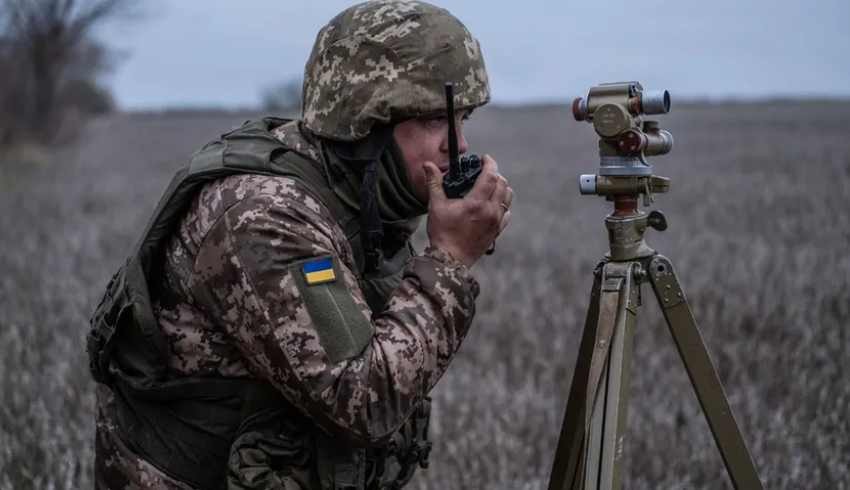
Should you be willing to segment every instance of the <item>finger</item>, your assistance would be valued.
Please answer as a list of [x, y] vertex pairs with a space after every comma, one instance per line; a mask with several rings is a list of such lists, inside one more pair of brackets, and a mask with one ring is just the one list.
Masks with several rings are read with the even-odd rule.
[[490, 197], [490, 201], [495, 203], [503, 207], [503, 211], [507, 211], [506, 207], [508, 206], [507, 199], [508, 201], [508, 193], [509, 187], [505, 178], [500, 176], [493, 193]]
[[512, 203], [514, 195], [513, 189], [509, 186], [507, 188], [507, 196], [503, 202], [507, 205], [509, 209], [512, 205]]
[[500, 222], [499, 229], [499, 234], [501, 234], [503, 230], [507, 227], [510, 222], [511, 218], [511, 211], [508, 211], [504, 213]]
[[[507, 185], [507, 179], [499, 173], [498, 168], [498, 162], [490, 156], [485, 154], [484, 157], [486, 159], [492, 160], [495, 166], [494, 169], [499, 179], [496, 187], [493, 191], [493, 193], [497, 192], [501, 184]], [[493, 194], [492, 194], [487, 198], [492, 200], [494, 199]], [[501, 200], [496, 202], [502, 202]]]
[[499, 180], [496, 161], [485, 154], [483, 161], [483, 165], [482, 170], [477, 179], [468, 196], [475, 199], [488, 200], [494, 191]]
[[423, 168], [424, 168], [429, 195], [429, 202], [437, 202], [446, 199], [446, 196], [443, 187], [443, 175], [437, 166], [432, 162], [426, 161]]
[[499, 173], [498, 164], [498, 162], [488, 154], [484, 154], [483, 159], [485, 160], [483, 161], [491, 160], [494, 164], [495, 165], [494, 169], [497, 174]]

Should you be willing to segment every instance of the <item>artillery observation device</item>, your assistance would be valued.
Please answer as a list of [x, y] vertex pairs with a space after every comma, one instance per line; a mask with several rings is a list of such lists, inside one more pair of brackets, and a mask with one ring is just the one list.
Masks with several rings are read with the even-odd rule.
[[671, 180], [655, 174], [646, 157], [668, 154], [673, 148], [673, 135], [666, 130], [661, 129], [657, 121], [644, 119], [646, 115], [667, 114], [671, 108], [671, 99], [668, 90], [646, 91], [638, 81], [599, 84], [591, 88], [586, 98], [575, 98], [571, 106], [575, 120], [590, 122], [599, 137], [599, 169], [597, 174], [584, 174], [579, 176], [579, 189], [582, 194], [603, 196], [614, 203], [614, 213], [606, 219], [611, 248], [608, 256], [616, 260], [650, 256], [655, 252], [644, 244], [643, 233], [648, 225], [662, 232], [667, 226], [666, 218], [659, 210], [646, 214], [639, 210], [638, 201], [642, 195], [644, 207], [653, 203], [654, 194], [668, 192]]
[[655, 175], [646, 157], [665, 154], [673, 149], [673, 136], [655, 121], [645, 120], [642, 116], [668, 113], [672, 104], [668, 91], [645, 91], [639, 82], [603, 83], [591, 88], [587, 97], [574, 99], [572, 110], [575, 120], [591, 122], [599, 138], [599, 168], [597, 173], [579, 176], [579, 189], [582, 194], [605, 196], [615, 207], [605, 219], [609, 237], [609, 250], [595, 270], [590, 302], [549, 483], [549, 490], [621, 488], [632, 350], [642, 283], [650, 282], [733, 484], [738, 489], [763, 489], [751, 456], [737, 425], [717, 374], [671, 262], [646, 244], [643, 236], [648, 226], [660, 232], [667, 228], [666, 218], [658, 211], [644, 212], [639, 209], [640, 197], [645, 207], [653, 203], [653, 195], [670, 190], [670, 179]]
[[668, 91], [645, 91], [639, 82], [623, 82], [602, 84], [590, 89], [587, 98], [576, 98], [572, 105], [573, 116], [578, 121], [586, 121], [592, 124], [599, 137], [600, 167], [598, 173], [581, 175], [579, 181], [581, 194], [600, 194], [612, 200], [615, 196], [643, 194], [647, 205], [651, 202], [653, 193], [667, 192], [670, 179], [652, 175], [652, 166], [647, 162], [646, 157], [666, 154], [673, 149], [673, 137], [669, 132], [660, 128], [656, 121], [646, 120], [641, 116], [668, 113], [672, 104]]

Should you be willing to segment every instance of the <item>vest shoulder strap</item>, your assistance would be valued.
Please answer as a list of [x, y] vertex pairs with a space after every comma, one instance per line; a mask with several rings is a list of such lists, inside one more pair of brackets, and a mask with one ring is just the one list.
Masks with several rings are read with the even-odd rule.
[[[177, 171], [163, 195], [127, 262], [117, 273], [92, 318], [92, 329], [89, 334], [90, 361], [95, 379], [104, 381], [107, 377], [116, 317], [133, 317], [134, 333], [124, 332], [144, 341], [145, 349], [134, 349], [135, 355], [126, 361], [152, 379], [161, 379], [165, 374], [167, 344], [152, 314], [151, 299], [156, 293], [156, 285], [148, 282], [157, 273], [156, 269], [162, 262], [165, 244], [176, 228], [197, 193], [204, 184], [233, 174], [248, 173], [289, 176], [303, 183], [305, 189], [326, 205], [334, 218], [348, 235], [356, 228], [357, 220], [330, 188], [322, 164], [283, 144], [269, 131], [284, 124], [296, 124], [298, 122], [275, 118], [266, 118], [258, 121], [250, 121], [204, 146], [193, 155], [188, 165]], [[358, 251], [359, 240], [349, 240], [351, 246]], [[363, 254], [354, 253], [356, 259]]]
[[[304, 188], [325, 205], [344, 231], [355, 254], [359, 275], [362, 270], [362, 249], [356, 233], [359, 226], [357, 218], [333, 192], [321, 161], [278, 140], [270, 131], [282, 124], [298, 124], [273, 117], [259, 121], [250, 122], [206, 145], [193, 155], [188, 165], [178, 171], [167, 188], [128, 261], [115, 275], [93, 316], [87, 342], [91, 370], [95, 380], [110, 385], [120, 396], [119, 423], [133, 442], [133, 448], [165, 472], [203, 488], [216, 488], [222, 484], [223, 474], [210, 468], [223, 468], [231, 442], [241, 423], [269, 406], [282, 407], [288, 405], [282, 395], [266, 383], [192, 378], [167, 380], [168, 345], [153, 315], [151, 298], [156, 296], [149, 284], [163, 258], [164, 246], [200, 189], [205, 183], [234, 174], [249, 173], [288, 176], [304, 184]], [[384, 295], [396, 284], [394, 268], [383, 278], [364, 282], [368, 286], [375, 282], [383, 288], [375, 290]], [[341, 474], [355, 469], [346, 458], [325, 460], [337, 464], [334, 478], [342, 482]], [[360, 461], [357, 466], [362, 471], [366, 461]], [[203, 407], [203, 417], [198, 416], [198, 407]]]

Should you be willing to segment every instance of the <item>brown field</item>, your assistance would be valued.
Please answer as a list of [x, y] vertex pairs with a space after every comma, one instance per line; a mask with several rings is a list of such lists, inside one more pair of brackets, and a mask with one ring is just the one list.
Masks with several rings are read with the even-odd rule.
[[[665, 211], [671, 226], [665, 233], [648, 232], [649, 243], [673, 260], [766, 486], [775, 489], [850, 489], [850, 287], [850, 212], [850, 103], [824, 101], [681, 105], [661, 121], [677, 138], [672, 155], [655, 160], [656, 172], [672, 178], [672, 192], [658, 197], [655, 207]], [[31, 150], [0, 162], [0, 488], [92, 488], [93, 384], [88, 375], [83, 341], [90, 312], [110, 274], [121, 262], [173, 172], [196, 147], [251, 115], [187, 113], [117, 115], [90, 123], [79, 145], [47, 152]], [[609, 209], [604, 199], [578, 195], [576, 175], [596, 171], [595, 140], [591, 127], [573, 122], [565, 107], [489, 108], [476, 113], [467, 129], [473, 150], [494, 154], [516, 192], [513, 223], [498, 242], [497, 252], [475, 267], [483, 288], [473, 329], [435, 393], [432, 465], [415, 478], [412, 488], [451, 489], [545, 489], [577, 351], [594, 266], [607, 248], [603, 220]], [[654, 301], [646, 301], [637, 328], [626, 457], [628, 489], [731, 488], [677, 352]]]

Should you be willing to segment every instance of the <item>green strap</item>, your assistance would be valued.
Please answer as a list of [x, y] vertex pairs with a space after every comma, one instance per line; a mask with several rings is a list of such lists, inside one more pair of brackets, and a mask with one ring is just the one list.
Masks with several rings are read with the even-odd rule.
[[352, 247], [359, 246], [359, 240], [353, 240], [358, 235], [360, 226], [356, 214], [336, 196], [328, 181], [325, 172], [320, 163], [314, 161], [295, 151], [288, 151], [275, 158], [270, 166], [276, 174], [293, 177], [304, 183], [306, 188], [313, 192], [328, 209], [333, 217], [340, 226]]
[[[251, 122], [207, 145], [193, 155], [189, 165], [177, 172], [161, 199], [130, 259], [117, 276], [115, 296], [107, 294], [94, 317], [89, 347], [93, 371], [115, 372], [115, 378], [100, 377], [118, 393], [122, 430], [130, 432], [134, 447], [161, 468], [172, 474], [188, 471], [178, 477], [211, 488], [221, 483], [221, 475], [194, 471], [187, 468], [203, 470], [220, 464], [227, 453], [229, 441], [246, 415], [262, 408], [266, 399], [248, 400], [240, 383], [208, 383], [195, 377], [174, 382], [165, 381], [167, 344], [153, 317], [148, 279], [161, 261], [165, 244], [203, 184], [231, 175], [243, 173], [288, 176], [304, 184], [304, 188], [325, 205], [344, 231], [354, 253], [358, 276], [373, 312], [379, 312], [388, 293], [400, 281], [400, 273], [411, 250], [406, 246], [386, 264], [385, 275], [362, 279], [362, 252], [358, 235], [359, 219], [335, 194], [329, 184], [322, 164], [285, 146], [271, 134], [270, 130], [286, 121], [269, 117], [261, 121]], [[335, 447], [346, 454], [331, 453], [324, 456], [326, 464], [334, 464], [333, 477], [337, 488], [365, 481], [365, 452], [337, 443]], [[359, 337], [338, 346], [335, 356], [344, 357], [361, 348], [368, 329], [356, 328], [351, 334]], [[191, 451], [196, 442], [205, 447], [204, 451]], [[166, 434], [181, 434], [176, 440]], [[190, 460], [179, 460], [182, 453]], [[121, 367], [132, 367], [131, 371], [123, 371]], [[154, 430], [161, 425], [166, 431]], [[197, 427], [186, 421], [202, 424]], [[269, 398], [278, 396], [274, 390]]]

